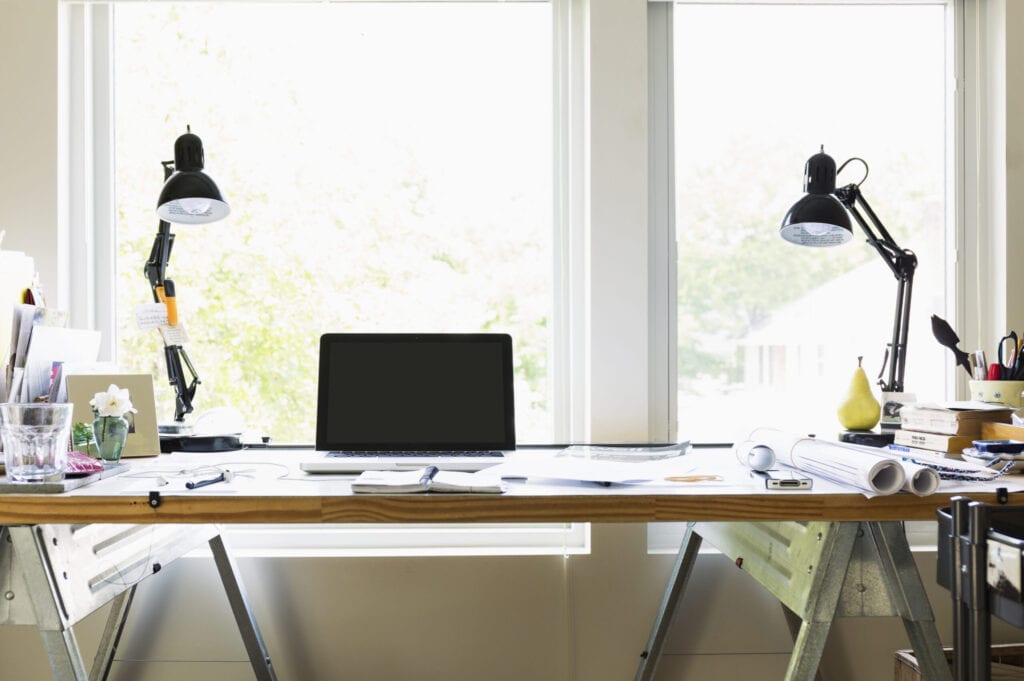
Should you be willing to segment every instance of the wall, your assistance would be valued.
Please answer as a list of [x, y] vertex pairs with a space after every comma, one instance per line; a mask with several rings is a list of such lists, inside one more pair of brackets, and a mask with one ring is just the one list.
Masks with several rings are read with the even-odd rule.
[[31, 0], [0, 0], [0, 187], [0, 230], [6, 230], [3, 247], [10, 250], [21, 250], [35, 255], [42, 282], [51, 301], [60, 299], [58, 289], [58, 263], [67, 259], [58, 236], [58, 115], [57, 98], [58, 88], [57, 7], [53, 1], [35, 2]]
[[[334, 559], [245, 559], [239, 562], [281, 679], [464, 679], [600, 681], [632, 677], [671, 564], [671, 557], [646, 555], [643, 525], [596, 525], [591, 555], [574, 557]], [[57, 10], [55, 0], [0, 0], [0, 228], [8, 228], [8, 247], [27, 250], [36, 257], [45, 287], [60, 292], [63, 246], [57, 236], [59, 179]], [[592, 221], [591, 270], [617, 268], [633, 274], [647, 267], [643, 234], [646, 221], [646, 27], [642, 0], [592, 0], [587, 18], [591, 48], [589, 104], [592, 150], [587, 211]], [[182, 559], [142, 585], [113, 679], [245, 679], [252, 678], [209, 559]], [[722, 558], [708, 555], [700, 560], [683, 613], [671, 634], [659, 680], [715, 677], [722, 680], [781, 677], [790, 643], [777, 604]], [[627, 288], [608, 286], [593, 291], [600, 314], [591, 319], [592, 428], [603, 437], [629, 439], [641, 435], [647, 418], [646, 353], [645, 289], [634, 280]], [[898, 620], [841, 620], [832, 631], [823, 666], [829, 680], [865, 681], [891, 677], [892, 651], [908, 645]], [[995, 160], [998, 181], [986, 188], [985, 210], [995, 205], [1005, 238], [1018, 249], [1021, 199], [1005, 189], [1021, 182], [1022, 116], [1021, 59], [997, 70], [989, 92], [1002, 88], [1006, 114], [996, 140], [1005, 140], [1005, 161]], [[6, 627], [0, 634], [0, 680], [46, 678], [45, 658], [37, 634], [29, 627]], [[1016, 57], [1024, 16], [1020, 3], [992, 2], [986, 19], [1009, 31], [992, 61]], [[921, 554], [920, 567], [949, 640], [947, 596], [932, 584], [932, 554]], [[82, 623], [78, 636], [86, 649], [96, 645], [103, 612]], [[1004, 321], [1018, 312], [1022, 303], [1014, 298], [998, 312]], [[1007, 276], [989, 285], [1008, 292]], [[1016, 633], [1003, 630], [997, 638], [1013, 639]]]

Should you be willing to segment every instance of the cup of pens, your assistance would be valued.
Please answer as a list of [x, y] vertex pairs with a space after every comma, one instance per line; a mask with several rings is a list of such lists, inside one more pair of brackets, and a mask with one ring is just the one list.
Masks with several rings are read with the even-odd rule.
[[1023, 407], [1022, 394], [1024, 390], [1024, 380], [969, 380], [970, 399], [978, 401], [1003, 404], [1017, 409]]

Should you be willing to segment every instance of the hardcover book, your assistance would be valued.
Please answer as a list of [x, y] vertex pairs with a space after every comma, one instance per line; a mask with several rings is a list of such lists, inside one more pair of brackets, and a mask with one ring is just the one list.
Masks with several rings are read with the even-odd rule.
[[905, 405], [901, 411], [901, 427], [906, 430], [952, 435], [961, 435], [975, 440], [981, 437], [981, 423], [986, 422], [1010, 423], [1013, 409], [1002, 405], [988, 405], [972, 402], [949, 403], [963, 406], [948, 406], [931, 404]]
[[894, 432], [894, 444], [952, 454], [959, 456], [965, 449], [971, 447], [975, 436], [956, 435], [914, 431], [905, 428]]

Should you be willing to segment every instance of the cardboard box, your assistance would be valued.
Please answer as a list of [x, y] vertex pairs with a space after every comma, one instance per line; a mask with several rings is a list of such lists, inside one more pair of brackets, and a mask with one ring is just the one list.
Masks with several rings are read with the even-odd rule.
[[[992, 664], [992, 681], [1024, 681], [1024, 644], [1000, 644], [991, 646]], [[895, 681], [925, 681], [912, 650], [902, 650], [895, 653]], [[952, 662], [952, 648], [945, 648], [944, 652], [948, 661]]]

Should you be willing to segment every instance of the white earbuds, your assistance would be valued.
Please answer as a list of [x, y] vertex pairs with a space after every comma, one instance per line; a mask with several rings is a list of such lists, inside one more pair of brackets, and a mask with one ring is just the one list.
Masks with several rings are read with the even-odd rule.
[[155, 485], [158, 486], [165, 486], [169, 484], [168, 480], [161, 476], [157, 476], [155, 479]]

